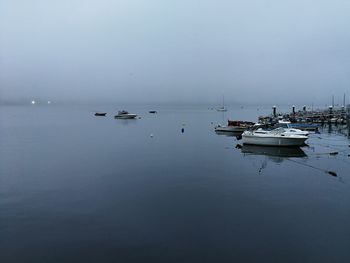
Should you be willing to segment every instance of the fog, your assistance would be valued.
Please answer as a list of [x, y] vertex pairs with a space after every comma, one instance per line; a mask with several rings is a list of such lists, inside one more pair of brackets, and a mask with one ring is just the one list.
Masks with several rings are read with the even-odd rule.
[[343, 95], [350, 89], [350, 1], [273, 0], [269, 1], [257, 0], [196, 0], [62, 0], [58, 1], [36, 0], [0, 0], [0, 77], [1, 101], [23, 100], [37, 98], [61, 101], [85, 101], [176, 102], [220, 102], [224, 93], [226, 102], [263, 103], [308, 103], [323, 104], [331, 102], [331, 96], [335, 95], [336, 103], [341, 103]]

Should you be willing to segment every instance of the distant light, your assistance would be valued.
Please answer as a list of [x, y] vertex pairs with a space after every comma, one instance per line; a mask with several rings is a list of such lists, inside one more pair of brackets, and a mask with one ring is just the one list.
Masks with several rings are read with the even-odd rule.
[[51, 104], [51, 101], [46, 102], [49, 104]]
[[30, 102], [34, 105], [36, 102], [37, 101], [33, 100]]

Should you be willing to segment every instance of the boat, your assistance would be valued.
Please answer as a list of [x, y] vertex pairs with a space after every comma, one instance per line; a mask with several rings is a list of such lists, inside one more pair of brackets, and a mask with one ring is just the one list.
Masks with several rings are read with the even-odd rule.
[[295, 128], [306, 131], [318, 131], [318, 130], [321, 126], [320, 124], [316, 123], [291, 123], [290, 126], [291, 128]]
[[134, 119], [138, 116], [136, 114], [132, 114], [127, 111], [123, 110], [122, 111], [118, 111], [118, 114], [114, 116], [114, 118], [119, 119]]
[[93, 115], [98, 116], [106, 116], [107, 113], [101, 113], [97, 112]]
[[242, 133], [242, 138], [243, 144], [259, 145], [268, 146], [301, 146], [305, 144], [305, 142], [308, 138], [307, 136], [291, 134], [289, 133], [285, 133], [285, 130], [282, 128], [278, 128], [271, 131], [261, 129], [253, 130], [248, 130]]
[[149, 113], [154, 114], [156, 114], [158, 112], [154, 110], [150, 110]]
[[216, 109], [218, 111], [222, 112], [226, 112], [227, 111], [227, 107], [226, 109], [224, 101], [224, 95], [223, 97], [223, 102], [222, 106]]
[[241, 139], [242, 132], [230, 132], [215, 130], [215, 132], [218, 136], [219, 135], [230, 137], [236, 137], [237, 139]]
[[253, 122], [241, 121], [234, 121], [228, 120], [228, 122], [227, 126], [216, 125], [215, 130], [217, 132], [241, 132], [241, 133], [250, 128], [255, 124]]
[[278, 122], [279, 123], [273, 126], [276, 128], [283, 128], [287, 134], [293, 134], [297, 135], [308, 136], [309, 134], [309, 132], [308, 131], [304, 131], [300, 129], [293, 128], [290, 121], [283, 120], [279, 120]]

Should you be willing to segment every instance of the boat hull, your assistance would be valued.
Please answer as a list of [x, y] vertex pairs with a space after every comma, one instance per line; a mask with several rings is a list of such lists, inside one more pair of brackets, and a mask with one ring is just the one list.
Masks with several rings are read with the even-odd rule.
[[243, 132], [247, 129], [246, 127], [232, 126], [217, 126], [216, 128], [215, 126], [215, 131], [220, 132]]
[[114, 118], [117, 119], [134, 119], [138, 116], [135, 114], [123, 114], [121, 115], [115, 115]]
[[318, 130], [318, 127], [319, 129], [321, 125], [320, 124], [312, 123], [291, 123], [290, 126], [292, 128], [294, 128], [306, 131], [314, 131]]
[[104, 116], [102, 117], [106, 116], [107, 113], [96, 113], [93, 115], [98, 116]]
[[242, 138], [243, 144], [252, 145], [273, 146], [300, 146], [304, 145], [307, 138], [306, 136], [293, 136], [295, 137], [287, 136], [277, 136], [279, 137], [273, 136], [260, 136], [244, 134], [243, 133]]

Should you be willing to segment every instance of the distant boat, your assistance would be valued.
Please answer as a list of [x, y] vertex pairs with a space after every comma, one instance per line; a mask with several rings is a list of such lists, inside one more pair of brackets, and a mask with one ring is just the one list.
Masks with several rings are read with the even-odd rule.
[[154, 110], [150, 110], [149, 113], [154, 114], [156, 114], [158, 112]]
[[98, 116], [106, 116], [107, 113], [101, 113], [97, 112], [93, 115]]
[[243, 132], [254, 125], [254, 123], [253, 122], [241, 121], [234, 121], [228, 120], [228, 122], [227, 126], [223, 126], [219, 125], [215, 127], [215, 131], [218, 132]]
[[222, 106], [216, 109], [218, 111], [222, 112], [226, 112], [227, 111], [227, 107], [226, 109], [224, 101], [224, 95], [223, 97], [223, 101]]
[[242, 136], [243, 144], [259, 145], [266, 146], [302, 146], [308, 138], [307, 136], [297, 135], [286, 133], [283, 128], [277, 128], [277, 129], [270, 131], [260, 129], [256, 130], [252, 130], [243, 132]]
[[136, 114], [132, 114], [127, 111], [123, 110], [122, 111], [118, 111], [118, 114], [114, 116], [114, 118], [119, 119], [134, 119], [138, 116]]

